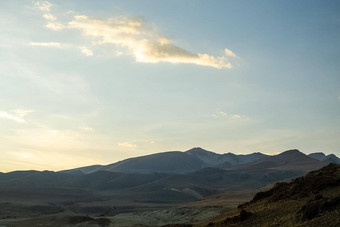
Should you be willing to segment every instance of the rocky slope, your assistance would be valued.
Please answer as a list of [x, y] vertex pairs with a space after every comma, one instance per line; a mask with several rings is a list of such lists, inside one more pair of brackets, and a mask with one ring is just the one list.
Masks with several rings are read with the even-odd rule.
[[302, 177], [297, 178], [289, 182], [276, 183], [270, 190], [257, 193], [251, 201], [241, 205], [236, 209], [231, 210], [215, 218], [205, 222], [197, 224], [197, 226], [316, 226], [340, 226], [340, 165], [330, 164], [324, 167], [319, 170], [313, 171]]

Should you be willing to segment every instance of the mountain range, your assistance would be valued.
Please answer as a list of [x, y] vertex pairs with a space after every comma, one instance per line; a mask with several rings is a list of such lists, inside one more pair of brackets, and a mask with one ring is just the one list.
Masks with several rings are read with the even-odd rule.
[[[311, 170], [318, 169], [331, 163], [340, 163], [340, 159], [334, 155], [326, 155], [322, 153], [315, 153], [307, 155], [297, 150], [289, 150], [276, 155], [268, 155], [260, 153], [256, 153], [245, 155], [238, 155], [231, 153], [219, 154], [196, 147], [184, 152], [177, 151], [165, 152], [128, 159], [107, 165], [95, 165], [60, 171], [15, 171], [7, 173], [0, 173], [0, 207], [6, 207], [6, 209], [0, 209], [0, 224], [10, 222], [22, 218], [27, 222], [27, 218], [38, 217], [49, 217], [53, 214], [64, 217], [87, 220], [91, 223], [98, 219], [91, 220], [87, 217], [112, 217], [119, 214], [150, 211], [149, 215], [159, 214], [161, 219], [169, 213], [158, 209], [170, 208], [182, 221], [182, 210], [175, 208], [178, 204], [183, 204], [192, 202], [199, 203], [207, 198], [218, 199], [220, 195], [231, 195], [235, 194], [248, 195], [278, 181], [283, 181], [304, 175]], [[188, 208], [193, 213], [210, 211], [200, 206], [199, 210]], [[242, 195], [236, 201], [245, 201]], [[62, 219], [62, 223], [71, 221]], [[55, 222], [50, 220], [46, 219], [48, 223]], [[216, 211], [223, 208], [215, 207]], [[38, 219], [39, 224], [44, 219]], [[35, 226], [31, 222], [28, 226]], [[235, 198], [229, 198], [230, 202]]]
[[269, 168], [282, 169], [289, 169], [309, 171], [331, 163], [340, 164], [340, 159], [333, 154], [327, 155], [321, 153], [311, 153], [308, 156], [297, 150], [289, 150], [277, 155], [268, 155], [260, 153], [255, 153], [243, 155], [238, 155], [231, 153], [219, 154], [205, 150], [199, 147], [196, 147], [184, 152], [177, 151], [163, 152], [139, 157], [131, 158], [108, 165], [95, 165], [60, 171], [64, 173], [83, 174], [87, 174], [99, 171], [104, 171], [130, 173], [142, 173], [146, 174], [153, 173], [172, 173], [181, 174], [193, 172], [205, 168], [210, 167], [229, 170], [236, 169], [251, 169], [256, 168], [265, 169]]
[[56, 172], [50, 171], [16, 171], [8, 173], [0, 173], [0, 187], [43, 188], [62, 188], [87, 189], [101, 192], [105, 190], [107, 195], [125, 195], [141, 202], [170, 203], [179, 203], [196, 200], [214, 194], [224, 192], [258, 188], [277, 181], [304, 175], [308, 172], [322, 167], [330, 163], [340, 163], [340, 159], [333, 155], [325, 155], [321, 153], [306, 155], [297, 150], [289, 150], [277, 155], [268, 155], [260, 153], [256, 153], [245, 155], [238, 155], [231, 153], [219, 154], [196, 147], [184, 152], [177, 151], [165, 152], [128, 159], [107, 165], [94, 165]]

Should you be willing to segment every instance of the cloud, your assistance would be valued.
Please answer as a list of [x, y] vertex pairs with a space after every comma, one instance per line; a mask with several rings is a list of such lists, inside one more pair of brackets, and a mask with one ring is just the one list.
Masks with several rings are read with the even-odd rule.
[[82, 126], [78, 128], [84, 131], [92, 132], [93, 130], [93, 128], [85, 126]]
[[93, 54], [92, 50], [91, 50], [86, 47], [80, 47], [81, 52], [87, 56], [93, 56]]
[[128, 142], [120, 142], [122, 143], [118, 143], [118, 146], [122, 147], [133, 148], [138, 147], [136, 145]]
[[63, 24], [55, 22], [50, 22], [46, 24], [46, 27], [51, 29], [57, 31], [64, 29], [65, 27]]
[[3, 118], [16, 121], [17, 122], [24, 122], [25, 120], [19, 117], [9, 113], [2, 111], [0, 111], [0, 118]]
[[233, 114], [231, 117], [234, 119], [244, 119], [248, 117], [245, 115]]
[[55, 21], [56, 19], [56, 17], [50, 13], [47, 13], [43, 14], [43, 17], [48, 20]]
[[227, 56], [236, 57], [236, 56], [231, 50], [227, 49], [225, 49], [225, 53]]
[[46, 1], [42, 1], [44, 2], [36, 2], [32, 3], [36, 6], [36, 8], [43, 12], [43, 18], [44, 18], [48, 21], [49, 21], [46, 25], [47, 28], [57, 31], [64, 29], [66, 27], [62, 24], [54, 21], [58, 20], [57, 19], [57, 17], [51, 13], [51, 7], [54, 6], [50, 3]]
[[2, 118], [15, 121], [21, 123], [25, 122], [25, 120], [24, 118], [28, 113], [33, 112], [32, 110], [18, 109], [16, 110], [11, 111], [11, 113], [3, 111], [0, 111], [0, 118]]
[[78, 46], [70, 44], [64, 44], [57, 42], [30, 42], [29, 45], [34, 46], [46, 47], [57, 48], [68, 48], [79, 49], [84, 55], [89, 56], [93, 56], [93, 51], [88, 48], [84, 46]]
[[[157, 63], [164, 62], [176, 64], [180, 63], [201, 65], [219, 69], [226, 68], [232, 68], [231, 60], [237, 56], [231, 50], [227, 49], [223, 51], [221, 56], [213, 56], [206, 53], [194, 53], [175, 44], [174, 41], [159, 33], [157, 29], [149, 24], [142, 17], [132, 17], [118, 16], [110, 18], [106, 20], [92, 18], [85, 15], [77, 15], [64, 24], [54, 21], [57, 19], [52, 15], [45, 15], [44, 18], [48, 20], [47, 27], [53, 30], [58, 31], [65, 29], [75, 29], [80, 31], [83, 36], [91, 39], [91, 45], [99, 46], [110, 43], [121, 50], [112, 52], [118, 56], [124, 53], [125, 54], [133, 56], [137, 62], [146, 63]], [[47, 2], [36, 2], [35, 4], [42, 12], [49, 12], [52, 5]], [[89, 56], [93, 55], [92, 51], [87, 49], [80, 49], [85, 55]]]
[[[43, 15], [42, 15], [46, 20], [51, 21], [55, 21], [57, 20], [56, 16], [51, 13], [51, 7], [53, 6], [50, 2], [44, 1], [40, 2], [33, 2], [36, 8], [43, 12]], [[46, 26], [48, 27], [52, 29], [53, 29], [53, 26]], [[50, 24], [54, 24], [52, 23], [47, 23]]]
[[231, 68], [232, 66], [227, 58], [228, 54], [218, 57], [211, 56], [207, 54], [194, 54], [182, 48], [175, 45], [167, 38], [159, 34], [145, 22], [145, 20], [141, 18], [119, 17], [106, 20], [93, 19], [84, 15], [79, 16], [75, 16], [73, 20], [68, 23], [68, 28], [77, 29], [82, 31], [83, 35], [95, 39], [97, 44], [114, 44], [120, 47], [126, 48], [130, 54], [134, 56], [137, 62], [150, 63], [168, 62], [171, 63], [188, 63], [217, 68]]
[[29, 44], [33, 46], [37, 46], [48, 47], [62, 47], [62, 44], [57, 42], [30, 42]]
[[246, 115], [236, 114], [227, 114], [226, 112], [219, 110], [217, 110], [213, 115], [212, 113], [212, 117], [221, 119], [234, 120], [247, 120], [251, 119]]
[[46, 1], [37, 1], [32, 3], [40, 10], [44, 12], [50, 12], [50, 7], [51, 9], [52, 5], [50, 2]]
[[226, 118], [227, 117], [227, 113], [219, 110], [217, 110], [216, 113], [215, 112], [212, 116], [215, 118]]

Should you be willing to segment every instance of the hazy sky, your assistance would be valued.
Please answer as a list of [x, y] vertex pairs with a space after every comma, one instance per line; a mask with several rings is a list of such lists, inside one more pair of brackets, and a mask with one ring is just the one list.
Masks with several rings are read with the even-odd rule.
[[0, 1], [0, 171], [9, 171], [18, 169], [57, 170], [94, 164], [107, 164], [129, 157], [171, 150], [185, 150], [198, 146], [220, 153], [230, 152], [241, 153], [261, 152], [275, 154], [295, 147], [305, 153], [317, 152], [332, 153], [340, 156], [340, 1], [225, 1], [150, 0], [122, 1], [87, 1], [57, 0], [49, 1]]

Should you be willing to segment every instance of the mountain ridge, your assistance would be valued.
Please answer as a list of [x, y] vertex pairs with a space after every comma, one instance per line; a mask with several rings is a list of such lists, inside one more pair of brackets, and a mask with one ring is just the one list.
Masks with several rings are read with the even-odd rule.
[[[330, 160], [317, 160], [304, 154], [297, 150], [289, 150], [273, 156], [256, 153], [245, 155], [238, 155], [230, 153], [224, 154], [217, 154], [198, 147], [185, 152], [166, 152], [123, 160], [109, 165], [94, 165], [56, 172], [52, 171], [16, 171], [0, 174], [0, 201], [20, 213], [22, 209], [32, 209], [26, 208], [26, 203], [32, 204], [33, 210], [37, 209], [36, 204], [40, 205], [39, 212], [48, 212], [47, 207], [60, 213], [62, 207], [77, 214], [110, 216], [119, 213], [124, 213], [128, 210], [144, 210], [145, 206], [154, 209], [164, 206], [168, 207], [189, 202], [197, 202], [209, 196], [218, 198], [217, 194], [249, 191], [256, 191], [261, 188], [279, 181], [286, 181], [303, 175], [310, 171], [326, 165]], [[9, 205], [7, 201], [13, 201]], [[176, 171], [168, 171], [172, 169]]]
[[137, 173], [152, 173], [156, 172], [163, 173], [172, 173], [183, 174], [193, 172], [206, 167], [212, 167], [226, 169], [246, 169], [256, 165], [260, 168], [288, 168], [294, 168], [298, 164], [303, 165], [302, 169], [306, 168], [309, 171], [316, 168], [319, 168], [330, 163], [340, 164], [340, 159], [333, 154], [327, 155], [322, 155], [313, 153], [308, 155], [305, 154], [296, 149], [288, 150], [276, 155], [268, 155], [257, 152], [249, 154], [241, 154], [239, 155], [231, 153], [218, 154], [199, 147], [195, 147], [186, 151], [170, 151], [130, 158], [106, 165], [94, 165], [82, 167], [60, 171], [60, 172], [78, 174], [80, 170], [84, 174], [92, 173], [96, 171], [102, 170], [114, 172]]
[[199, 148], [194, 148], [184, 152], [177, 151], [160, 153], [127, 159], [107, 165], [94, 165], [56, 172], [50, 171], [16, 171], [0, 175], [0, 186], [7, 187], [73, 188], [115, 192], [119, 194], [140, 195], [151, 200], [155, 198], [160, 202], [169, 202], [173, 196], [177, 196], [180, 201], [191, 201], [206, 196], [222, 192], [259, 188], [277, 181], [301, 176], [312, 170], [320, 168], [328, 164], [329, 160], [321, 161], [308, 156], [296, 149], [285, 151], [276, 155], [268, 155], [257, 153], [246, 155], [238, 155], [230, 153], [219, 154]]

